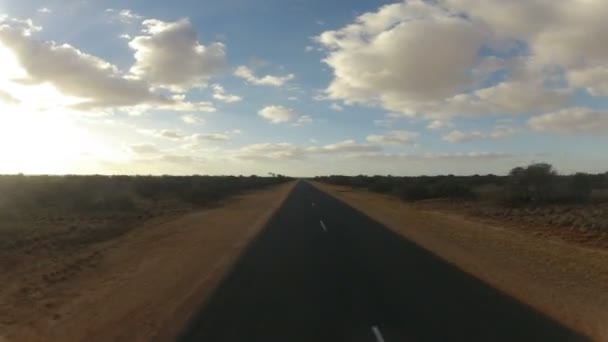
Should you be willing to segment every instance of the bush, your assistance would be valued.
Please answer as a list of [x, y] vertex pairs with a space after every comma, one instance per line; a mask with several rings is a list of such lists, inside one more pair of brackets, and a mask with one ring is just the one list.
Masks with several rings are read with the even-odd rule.
[[475, 197], [475, 196], [470, 186], [462, 183], [452, 177], [447, 178], [435, 184], [432, 189], [433, 197], [438, 198], [463, 199], [469, 199]]

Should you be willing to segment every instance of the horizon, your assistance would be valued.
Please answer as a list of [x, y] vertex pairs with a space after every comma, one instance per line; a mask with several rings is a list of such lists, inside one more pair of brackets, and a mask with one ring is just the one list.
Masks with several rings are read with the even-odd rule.
[[580, 0], [503, 2], [499, 0], [379, 1], [259, 1], [231, 0], [219, 2], [182, 1], [178, 7], [158, 0], [88, 2], [77, 0], [0, 2], [0, 175], [266, 175], [270, 172], [286, 175], [349, 175], [438, 176], [506, 175], [513, 168], [543, 161], [552, 164], [560, 174], [607, 172], [608, 163], [603, 146], [608, 146], [608, 49], [595, 39], [607, 30], [608, 2]]

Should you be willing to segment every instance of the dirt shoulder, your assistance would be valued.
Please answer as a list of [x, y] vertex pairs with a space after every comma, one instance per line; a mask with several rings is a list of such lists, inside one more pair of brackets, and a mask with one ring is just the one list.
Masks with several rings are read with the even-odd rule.
[[599, 341], [608, 341], [608, 251], [581, 246], [556, 239], [548, 239], [522, 230], [500, 225], [491, 225], [481, 220], [450, 212], [423, 210], [395, 198], [365, 191], [313, 182], [316, 187], [338, 198], [372, 218], [467, 272], [541, 311], [568, 326]]
[[[153, 218], [138, 225], [122, 236], [102, 243], [92, 244], [61, 257], [47, 258], [36, 258], [36, 249], [16, 254], [5, 253], [1, 255], [6, 268], [13, 261], [24, 261], [0, 276], [3, 286], [0, 292], [0, 341], [132, 341], [169, 340], [177, 334], [188, 318], [202, 303], [228, 270], [251, 238], [256, 235], [287, 196], [293, 186], [293, 182], [231, 198], [220, 207]], [[51, 236], [36, 242], [39, 248], [47, 248], [54, 243]]]

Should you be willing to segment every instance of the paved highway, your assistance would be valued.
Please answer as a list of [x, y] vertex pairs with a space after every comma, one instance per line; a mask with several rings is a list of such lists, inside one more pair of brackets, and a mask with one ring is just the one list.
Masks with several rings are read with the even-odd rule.
[[280, 342], [347, 341], [351, 342], [442, 341], [584, 341], [582, 337], [436, 257], [343, 203], [304, 182], [299, 182], [264, 230], [243, 254], [231, 272], [207, 302], [193, 318], [178, 340], [183, 341], [234, 342]]

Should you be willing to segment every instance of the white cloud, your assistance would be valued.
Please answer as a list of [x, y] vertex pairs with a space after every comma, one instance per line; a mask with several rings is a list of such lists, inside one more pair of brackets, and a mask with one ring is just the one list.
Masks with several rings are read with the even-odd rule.
[[278, 76], [266, 75], [261, 77], [257, 77], [251, 69], [245, 66], [240, 66], [235, 70], [234, 75], [243, 79], [250, 83], [257, 85], [261, 85], [272, 86], [278, 87], [283, 85], [287, 82], [295, 78], [294, 74], [290, 74], [283, 76]]
[[444, 120], [432, 120], [426, 127], [427, 129], [432, 130], [439, 130], [447, 128], [452, 126], [452, 124], [450, 121]]
[[341, 111], [345, 108], [340, 105], [336, 103], [332, 103], [330, 106], [331, 109], [337, 111]]
[[231, 94], [226, 94], [225, 90], [221, 85], [217, 84], [213, 84], [212, 87], [214, 94], [213, 93], [213, 98], [223, 102], [228, 103], [238, 102], [242, 100], [243, 99], [239, 96]]
[[301, 116], [300, 114], [292, 109], [282, 106], [271, 105], [273, 106], [268, 106], [258, 111], [258, 115], [262, 117], [268, 121], [274, 124], [283, 123], [287, 122]]
[[414, 143], [414, 139], [420, 135], [416, 132], [394, 130], [396, 131], [390, 131], [383, 135], [370, 135], [365, 139], [370, 143], [387, 145], [409, 145]]
[[512, 153], [494, 152], [463, 152], [459, 153], [434, 153], [412, 154], [370, 153], [368, 153], [356, 156], [368, 161], [386, 162], [402, 160], [407, 161], [412, 161], [431, 162], [436, 161], [459, 162], [490, 161], [505, 159], [510, 159], [521, 156]]
[[155, 19], [147, 19], [142, 22], [144, 27], [143, 34], [134, 38], [128, 45], [135, 51], [134, 55], [136, 62], [131, 69], [132, 74], [139, 79], [145, 80], [158, 87], [179, 91], [198, 86], [205, 86], [211, 77], [218, 72], [224, 63], [225, 55], [225, 46], [221, 43], [213, 43], [207, 46], [202, 45], [199, 41], [195, 29], [186, 18], [175, 22], [166, 22]]
[[575, 86], [585, 88], [592, 96], [608, 96], [608, 65], [600, 65], [602, 66], [587, 67], [573, 70], [567, 74], [570, 83]]
[[148, 84], [139, 80], [126, 78], [115, 66], [97, 57], [83, 52], [67, 44], [60, 45], [54, 42], [43, 42], [33, 39], [29, 34], [28, 30], [3, 24], [0, 28], [0, 43], [12, 51], [20, 64], [27, 74], [26, 78], [20, 81], [30, 84], [50, 83], [58, 89], [63, 94], [81, 99], [76, 105], [81, 108], [132, 106], [143, 103], [162, 104], [170, 105], [172, 101], [150, 91]]
[[[379, 105], [388, 110], [410, 116], [421, 114], [434, 119], [447, 116], [475, 114], [521, 114], [553, 111], [564, 106], [575, 88], [584, 88], [593, 96], [608, 96], [608, 45], [597, 43], [597, 37], [608, 31], [608, 1], [562, 0], [558, 1], [446, 0], [433, 1], [411, 0], [383, 6], [376, 11], [360, 15], [350, 24], [338, 29], [324, 32], [315, 38], [327, 53], [324, 62], [333, 70], [333, 79], [324, 92], [329, 99], [369, 105]], [[498, 71], [503, 72], [499, 78], [491, 76]], [[487, 51], [497, 54], [488, 56]]]
[[555, 112], [534, 117], [529, 120], [528, 124], [533, 130], [538, 131], [552, 132], [568, 134], [604, 134], [608, 133], [608, 111], [599, 111], [588, 108], [575, 107], [565, 109]]
[[128, 9], [124, 9], [120, 11], [119, 10], [118, 15], [120, 19], [126, 22], [131, 22], [139, 20], [143, 18], [142, 16], [135, 13]]
[[339, 142], [318, 147], [312, 147], [306, 148], [306, 152], [314, 154], [347, 154], [369, 152], [376, 152], [381, 150], [381, 146], [370, 144], [364, 144], [358, 143], [354, 140], [350, 139]]
[[392, 118], [389, 118], [385, 119], [377, 119], [373, 121], [373, 123], [374, 125], [379, 127], [390, 128], [394, 123], [394, 119]]
[[343, 156], [352, 156], [361, 153], [373, 153], [381, 151], [381, 147], [370, 144], [362, 144], [358, 143], [354, 140], [345, 140], [336, 143], [319, 146], [302, 146], [289, 143], [261, 143], [244, 146], [232, 153], [234, 157], [242, 159], [261, 160], [285, 160], [302, 159], [315, 156], [324, 156], [328, 155]]
[[311, 116], [307, 115], [303, 115], [299, 117], [293, 125], [294, 126], [301, 126], [307, 124], [309, 124], [313, 122], [313, 118]]
[[175, 130], [171, 130], [165, 129], [159, 132], [159, 136], [165, 138], [175, 140], [183, 139], [185, 136], [180, 132]]
[[201, 142], [212, 141], [226, 141], [230, 139], [230, 137], [224, 134], [216, 133], [199, 133], [193, 135], [187, 138], [196, 142], [203, 143]]
[[47, 13], [52, 13], [52, 10], [47, 7], [43, 7], [36, 10], [38, 11], [36, 12], [40, 13], [49, 14]]
[[234, 156], [239, 159], [260, 160], [281, 160], [298, 159], [303, 157], [304, 152], [302, 148], [290, 143], [259, 143], [257, 144], [247, 145], [234, 152]]
[[9, 93], [0, 89], [0, 103], [11, 104], [17, 104], [21, 102], [21, 101]]
[[[326, 92], [331, 99], [338, 99], [353, 102], [379, 102], [387, 108], [393, 107], [389, 102], [394, 98], [405, 98], [411, 101], [438, 100], [448, 96], [457, 94], [459, 90], [471, 84], [467, 70], [476, 65], [478, 49], [483, 45], [486, 38], [482, 27], [430, 3], [417, 0], [383, 6], [377, 12], [364, 14], [358, 17], [354, 23], [335, 31], [325, 31], [316, 40], [329, 51], [324, 62], [334, 70], [334, 78]], [[432, 41], [427, 38], [433, 36]]]
[[138, 155], [154, 155], [159, 153], [160, 151], [154, 144], [146, 143], [141, 143], [139, 144], [132, 144], [128, 146], [128, 150], [133, 154]]
[[180, 140], [185, 141], [189, 141], [193, 143], [200, 143], [210, 141], [226, 141], [231, 138], [225, 134], [217, 133], [203, 133], [187, 134], [175, 129], [148, 130], [144, 129], [141, 129], [137, 131], [143, 134], [166, 139], [178, 141]]
[[181, 116], [182, 121], [188, 124], [195, 125], [202, 124], [206, 121], [204, 119], [194, 114], [187, 114]]
[[509, 138], [517, 132], [515, 129], [507, 127], [498, 127], [490, 132], [482, 132], [478, 131], [464, 132], [457, 130], [452, 131], [449, 133], [443, 136], [443, 140], [454, 143], [467, 142], [479, 140], [497, 140]]

